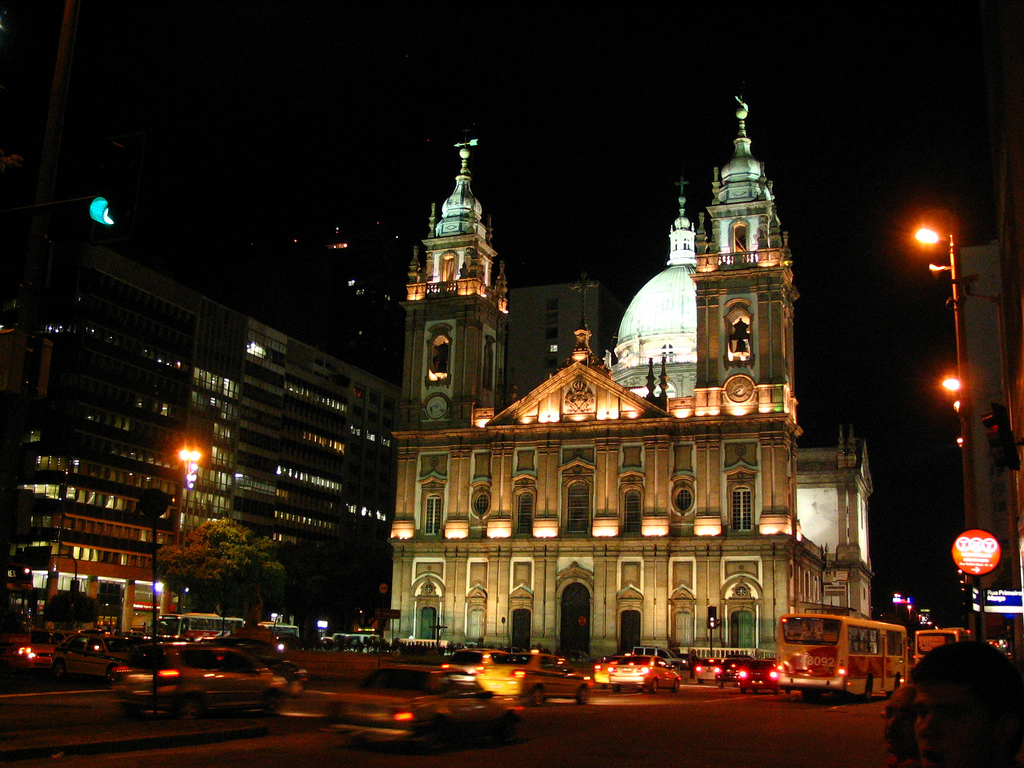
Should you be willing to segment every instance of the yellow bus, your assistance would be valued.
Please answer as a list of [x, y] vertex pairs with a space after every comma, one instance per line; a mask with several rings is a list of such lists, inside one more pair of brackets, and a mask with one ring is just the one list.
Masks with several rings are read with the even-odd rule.
[[816, 701], [826, 692], [849, 693], [867, 698], [878, 692], [889, 694], [908, 678], [907, 632], [903, 626], [848, 616], [821, 614], [788, 614], [781, 617], [778, 641], [779, 688], [784, 691], [799, 690], [805, 700]]
[[971, 640], [971, 632], [967, 629], [956, 627], [950, 628], [935, 628], [916, 631], [914, 635], [913, 662], [915, 666], [927, 652], [941, 645], [951, 643]]

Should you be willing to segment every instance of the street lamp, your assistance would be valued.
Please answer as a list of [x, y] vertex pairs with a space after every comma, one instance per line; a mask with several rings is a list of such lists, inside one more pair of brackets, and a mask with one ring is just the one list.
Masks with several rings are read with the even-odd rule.
[[197, 450], [188, 448], [184, 448], [179, 451], [179, 457], [184, 465], [183, 490], [181, 508], [180, 510], [183, 518], [187, 511], [187, 491], [193, 490], [198, 477], [198, 463], [202, 456], [201, 452]]
[[977, 527], [977, 514], [973, 444], [972, 434], [973, 422], [973, 383], [970, 378], [964, 301], [968, 293], [963, 286], [971, 281], [962, 277], [958, 250], [952, 232], [947, 235], [940, 234], [940, 230], [930, 226], [922, 226], [915, 232], [915, 238], [923, 244], [934, 245], [944, 241], [948, 243], [948, 265], [928, 265], [932, 272], [949, 271], [951, 276], [958, 373], [954, 390], [944, 382], [945, 387], [959, 393], [959, 406], [957, 410], [960, 418], [961, 430], [960, 440], [964, 491], [964, 512], [967, 528]]

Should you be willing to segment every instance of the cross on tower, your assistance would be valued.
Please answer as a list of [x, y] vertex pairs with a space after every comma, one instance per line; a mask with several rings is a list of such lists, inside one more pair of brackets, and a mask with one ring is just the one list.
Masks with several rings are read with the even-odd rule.
[[588, 274], [583, 270], [579, 281], [570, 285], [570, 289], [580, 291], [582, 296], [581, 311], [581, 326], [586, 328], [586, 294], [588, 289], [594, 288], [598, 288], [598, 283], [592, 281], [588, 281]]

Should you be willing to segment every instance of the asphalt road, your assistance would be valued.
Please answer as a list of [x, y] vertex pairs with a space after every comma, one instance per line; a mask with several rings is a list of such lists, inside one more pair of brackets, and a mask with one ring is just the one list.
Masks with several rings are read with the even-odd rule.
[[[350, 747], [339, 734], [324, 730], [323, 708], [332, 691], [345, 686], [317, 683], [300, 698], [289, 701], [280, 716], [235, 718], [231, 721], [267, 723], [270, 733], [266, 737], [208, 745], [110, 755], [59, 757], [13, 763], [24, 767], [64, 765], [76, 768], [135, 768], [199, 766], [206, 768], [279, 768], [283, 765], [359, 764], [361, 768], [410, 766], [497, 765], [579, 768], [583, 766], [705, 766], [742, 768], [767, 765], [815, 768], [869, 768], [883, 764], [885, 756], [881, 732], [881, 698], [867, 704], [827, 699], [820, 704], [807, 704], [796, 695], [740, 695], [735, 688], [686, 686], [678, 695], [668, 692], [654, 694], [596, 692], [587, 706], [556, 702], [525, 711], [517, 742], [499, 748], [484, 743], [454, 746], [435, 756], [391, 747]], [[64, 722], [107, 723], [120, 718], [106, 690], [82, 681], [55, 694], [39, 690], [0, 695], [0, 731], [38, 727], [42, 723]]]

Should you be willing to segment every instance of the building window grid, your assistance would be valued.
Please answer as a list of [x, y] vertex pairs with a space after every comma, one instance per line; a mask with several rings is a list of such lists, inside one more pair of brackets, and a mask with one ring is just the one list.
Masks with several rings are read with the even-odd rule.
[[624, 497], [624, 533], [639, 533], [641, 530], [641, 522], [642, 500], [641, 494], [638, 490], [633, 489], [626, 491]]
[[427, 535], [437, 535], [441, 529], [442, 505], [442, 498], [438, 495], [429, 495], [425, 501], [424, 532]]
[[532, 534], [534, 505], [534, 496], [532, 492], [526, 492], [520, 494], [517, 498], [517, 511], [516, 532], [519, 534]]
[[747, 531], [752, 530], [752, 494], [750, 489], [745, 487], [733, 488], [731, 495], [731, 526], [733, 530], [740, 531]]
[[567, 503], [567, 532], [572, 533], [584, 533], [588, 531], [590, 520], [590, 491], [586, 482], [578, 481], [569, 485]]

